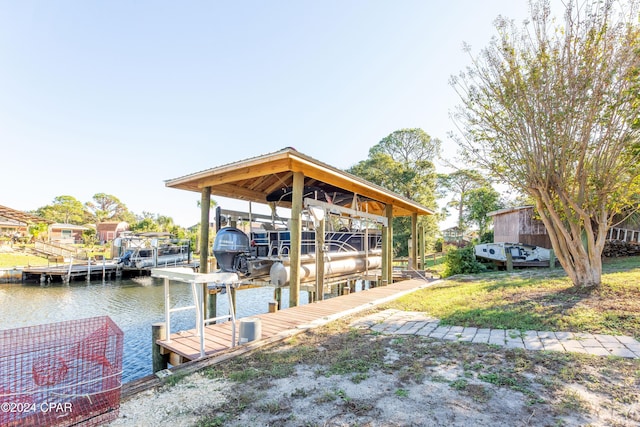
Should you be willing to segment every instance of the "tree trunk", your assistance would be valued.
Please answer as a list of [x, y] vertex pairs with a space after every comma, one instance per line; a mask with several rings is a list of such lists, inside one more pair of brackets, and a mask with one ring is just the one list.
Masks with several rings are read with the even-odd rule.
[[595, 234], [592, 227], [590, 218], [583, 218], [566, 221], [555, 210], [548, 197], [539, 193], [541, 197], [536, 197], [537, 209], [546, 228], [552, 244], [553, 249], [558, 260], [576, 288], [592, 288], [597, 287], [601, 284], [602, 266], [601, 254], [604, 247], [606, 232], [606, 222], [599, 222]]

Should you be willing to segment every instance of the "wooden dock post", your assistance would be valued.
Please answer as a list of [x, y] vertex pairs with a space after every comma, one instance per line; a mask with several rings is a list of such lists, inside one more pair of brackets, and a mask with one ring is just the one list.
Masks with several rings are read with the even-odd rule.
[[73, 264], [73, 256], [70, 260], [69, 266], [68, 273], [66, 277], [66, 280], [63, 279], [63, 281], [68, 285], [71, 279], [71, 275]]
[[511, 252], [507, 250], [505, 256], [506, 254], [506, 269], [508, 272], [512, 272], [513, 270], [513, 260]]
[[302, 238], [302, 210], [304, 186], [304, 173], [295, 171], [297, 172], [293, 172], [292, 201], [290, 224], [290, 247], [289, 252], [290, 262], [289, 307], [299, 306], [301, 269], [300, 261]]
[[274, 299], [277, 303], [278, 308], [279, 307], [282, 307], [282, 292], [281, 288], [278, 287], [274, 289]]
[[236, 312], [237, 312], [237, 308], [236, 297], [237, 297], [235, 288], [231, 288], [230, 292], [231, 294], [231, 302], [233, 307], [233, 311]]
[[426, 264], [425, 253], [426, 255], [425, 241], [426, 239], [424, 227], [423, 225], [420, 225], [418, 229], [419, 247], [420, 256], [419, 254], [420, 260], [419, 269], [424, 270], [426, 269], [425, 264]]
[[166, 327], [166, 323], [162, 322], [152, 324], [152, 369], [153, 373], [155, 373], [165, 369], [167, 369], [167, 359], [163, 353], [162, 355], [162, 347], [157, 344], [157, 340], [166, 340], [166, 336], [167, 332]]
[[[324, 211], [321, 211], [320, 217], [317, 221], [318, 224], [316, 228], [316, 254], [317, 252], [316, 261], [316, 281], [313, 302], [325, 299], [324, 298], [325, 268], [325, 224]], [[317, 212], [314, 217], [318, 215]]]
[[214, 292], [216, 293], [210, 293], [208, 299], [208, 314], [207, 318], [213, 318], [217, 317], [217, 298], [218, 292]]
[[550, 249], [549, 266], [550, 269], [554, 269], [556, 260], [555, 253], [553, 249]]

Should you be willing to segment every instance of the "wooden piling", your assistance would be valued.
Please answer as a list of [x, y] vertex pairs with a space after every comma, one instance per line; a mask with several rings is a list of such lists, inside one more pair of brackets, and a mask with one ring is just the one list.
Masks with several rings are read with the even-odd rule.
[[274, 299], [277, 303], [278, 307], [282, 307], [282, 292], [281, 288], [278, 287], [274, 289]]
[[237, 305], [236, 301], [237, 297], [236, 292], [237, 292], [235, 288], [231, 288], [230, 293], [231, 291], [231, 300], [233, 307], [234, 312], [237, 312]]
[[207, 318], [213, 318], [217, 317], [217, 297], [218, 293], [217, 292], [215, 293], [210, 293], [208, 299], [208, 314]]
[[73, 258], [70, 259], [70, 260], [68, 272], [65, 282], [67, 284], [69, 284], [71, 278], [71, 274], [73, 265]]
[[166, 327], [166, 323], [162, 322], [152, 324], [152, 369], [153, 373], [163, 370], [167, 368], [167, 359], [163, 353], [162, 355], [162, 347], [157, 344], [157, 340], [165, 340], [167, 332]]
[[508, 250], [506, 250], [506, 269], [508, 272], [512, 272], [513, 270], [513, 260], [511, 252]]

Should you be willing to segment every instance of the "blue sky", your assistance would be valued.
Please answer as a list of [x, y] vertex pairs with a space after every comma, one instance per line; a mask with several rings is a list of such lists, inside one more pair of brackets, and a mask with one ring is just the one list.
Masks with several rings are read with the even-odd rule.
[[[342, 169], [367, 158], [369, 148], [397, 129], [418, 127], [441, 140], [449, 158], [456, 150], [446, 133], [455, 129], [448, 114], [459, 101], [447, 81], [471, 62], [462, 49], [463, 42], [471, 43], [474, 53], [484, 47], [495, 32], [492, 21], [500, 14], [521, 22], [528, 14], [528, 0], [372, 1], [158, 1], [0, 0], [0, 148], [2, 177], [0, 205], [28, 211], [51, 203], [57, 195], [70, 195], [85, 203], [97, 192], [116, 195], [134, 213], [150, 212], [170, 216], [180, 225], [189, 226], [199, 222], [198, 194], [164, 187], [165, 180], [291, 146], [308, 155]], [[248, 205], [213, 197], [223, 208], [248, 209]]]

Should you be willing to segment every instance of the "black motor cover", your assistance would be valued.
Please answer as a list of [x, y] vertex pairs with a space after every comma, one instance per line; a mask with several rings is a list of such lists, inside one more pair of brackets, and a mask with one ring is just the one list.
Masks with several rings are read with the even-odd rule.
[[219, 230], [216, 236], [213, 246], [213, 253], [222, 271], [229, 272], [238, 272], [239, 263], [235, 260], [239, 255], [248, 255], [250, 251], [250, 244], [248, 236], [239, 229], [232, 227], [226, 227]]

